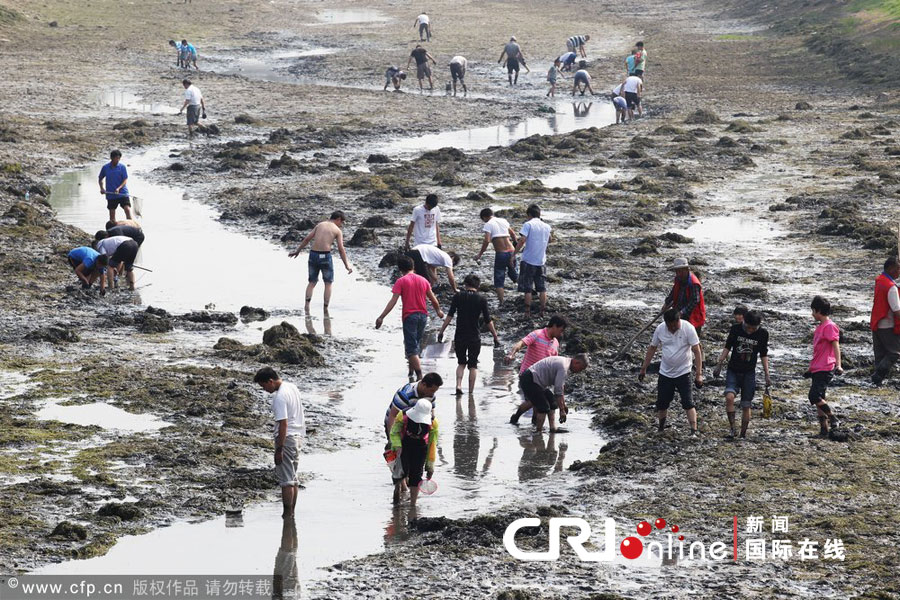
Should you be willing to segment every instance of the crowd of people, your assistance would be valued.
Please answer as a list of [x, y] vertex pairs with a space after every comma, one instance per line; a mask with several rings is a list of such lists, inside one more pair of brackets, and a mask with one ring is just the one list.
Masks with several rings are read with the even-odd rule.
[[[374, 322], [378, 329], [399, 301], [408, 381], [395, 392], [384, 414], [385, 456], [390, 465], [396, 503], [407, 489], [414, 506], [422, 483], [432, 478], [439, 430], [433, 407], [444, 379], [436, 372], [423, 373], [421, 355], [428, 322], [428, 303], [442, 322], [437, 337], [440, 342], [456, 318], [453, 341], [456, 359], [455, 396], [475, 393], [483, 332], [490, 332], [495, 348], [501, 343], [478, 273], [465, 274], [460, 288], [455, 271], [461, 260], [455, 252], [443, 249], [438, 195], [430, 194], [412, 211], [389, 300]], [[660, 432], [666, 428], [669, 408], [677, 393], [693, 438], [700, 436], [694, 390], [704, 387], [702, 333], [708, 319], [702, 284], [685, 258], [673, 260], [673, 285], [659, 313], [663, 320], [654, 330], [637, 375], [643, 382], [656, 355], [660, 355], [655, 404]], [[591, 362], [587, 354], [560, 355], [560, 344], [570, 323], [563, 315], [551, 315], [543, 327], [530, 332], [503, 354], [507, 365], [524, 349], [518, 379], [522, 400], [508, 421], [515, 426], [529, 410], [534, 431], [562, 432], [569, 410], [565, 396], [568, 378], [586, 370]], [[494, 252], [490, 282], [499, 307], [504, 308], [507, 278], [523, 296], [525, 318], [531, 320], [535, 293], [538, 297], [537, 315], [544, 319], [547, 308], [546, 262], [553, 229], [542, 218], [539, 204], [527, 207], [527, 218], [517, 229], [487, 206], [478, 213], [481, 247], [473, 258], [477, 264], [491, 246]], [[115, 287], [121, 274], [134, 290], [133, 268], [145, 235], [133, 217], [127, 170], [116, 149], [98, 175], [100, 193], [106, 197], [109, 220], [90, 245], [73, 248], [66, 256], [84, 289], [99, 281], [100, 293]], [[762, 313], [739, 305], [711, 375], [718, 379], [725, 368], [724, 405], [731, 439], [746, 439], [751, 420], [758, 362], [762, 365], [766, 396], [771, 386], [768, 331], [762, 326]], [[254, 381], [273, 396], [276, 477], [281, 487], [285, 518], [293, 516], [297, 499], [299, 448], [306, 427], [299, 389], [268, 366], [256, 373]], [[815, 407], [822, 437], [839, 424], [826, 399], [830, 382], [842, 373], [839, 327], [830, 319], [831, 305], [825, 298], [816, 295], [809, 306], [815, 323], [812, 358], [805, 376], [810, 379], [808, 401]], [[870, 325], [875, 359], [874, 384], [880, 386], [900, 357], [900, 298], [896, 281], [900, 274], [900, 259], [891, 257], [876, 280]], [[343, 241], [344, 212], [337, 210], [313, 228], [289, 256], [295, 258], [309, 246], [305, 311], [307, 315], [320, 277], [324, 284], [324, 311], [327, 318], [335, 275], [332, 252], [336, 247], [348, 274], [353, 272]], [[640, 40], [625, 59], [625, 79], [610, 92], [619, 124], [639, 116], [648, 55]], [[572, 93], [595, 95], [586, 63], [589, 34], [568, 37], [565, 53], [557, 57], [547, 73], [548, 96], [555, 96], [557, 82], [574, 69]], [[499, 55], [511, 86], [517, 84], [520, 68], [529, 69], [516, 36], [512, 36]], [[407, 71], [414, 60], [420, 88], [435, 86], [431, 68], [437, 61], [419, 42], [408, 56]], [[203, 96], [189, 79], [183, 81], [189, 131], [206, 115]], [[458, 82], [466, 94], [467, 59], [459, 54], [448, 62], [454, 95]], [[180, 68], [197, 68], [195, 46], [171, 40]], [[443, 269], [453, 294], [446, 315], [434, 290]], [[414, 21], [421, 43], [432, 41], [431, 18], [424, 12]], [[385, 86], [399, 90], [407, 73], [394, 65], [385, 71]], [[736, 401], [742, 411], [739, 429], [736, 420]], [[120, 207], [125, 219], [115, 220]]]

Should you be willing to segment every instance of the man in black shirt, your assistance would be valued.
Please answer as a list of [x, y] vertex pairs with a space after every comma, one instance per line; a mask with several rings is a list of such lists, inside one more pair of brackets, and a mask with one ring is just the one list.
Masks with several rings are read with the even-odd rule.
[[107, 222], [105, 231], [98, 231], [95, 235], [95, 240], [98, 241], [106, 237], [125, 236], [135, 241], [140, 246], [143, 244], [145, 237], [141, 228], [125, 224], [118, 224], [113, 221]]
[[761, 315], [758, 311], [748, 311], [744, 317], [743, 322], [732, 325], [723, 350], [713, 373], [715, 377], [719, 376], [722, 366], [730, 352], [731, 356], [727, 367], [725, 393], [727, 414], [730, 426], [730, 438], [736, 438], [735, 423], [735, 410], [734, 403], [736, 395], [740, 391], [742, 414], [740, 437], [745, 438], [751, 415], [751, 407], [756, 385], [755, 376], [757, 357], [761, 358], [767, 391], [771, 384], [769, 372], [768, 349], [768, 331], [760, 327]]
[[490, 314], [486, 298], [478, 293], [481, 281], [475, 274], [470, 274], [463, 280], [464, 289], [454, 295], [446, 317], [438, 335], [438, 340], [442, 341], [444, 332], [450, 323], [454, 315], [458, 313], [454, 344], [458, 365], [456, 373], [456, 395], [462, 395], [462, 379], [466, 366], [469, 370], [469, 394], [473, 393], [477, 374], [477, 365], [481, 347], [479, 317], [483, 318], [493, 336], [495, 346], [499, 346], [499, 339]]
[[410, 55], [407, 65], [407, 71], [413, 59], [415, 59], [417, 68], [417, 77], [421, 91], [423, 87], [423, 79], [427, 78], [429, 82], [429, 89], [433, 89], [433, 82], [431, 69], [428, 64], [429, 59], [436, 65], [435, 59], [428, 53], [426, 49], [421, 47], [421, 45], [417, 45]]

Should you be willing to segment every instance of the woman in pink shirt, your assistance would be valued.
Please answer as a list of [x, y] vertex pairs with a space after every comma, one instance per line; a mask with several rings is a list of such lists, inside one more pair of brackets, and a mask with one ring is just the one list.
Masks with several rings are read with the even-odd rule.
[[[507, 364], [511, 363], [515, 355], [523, 347], [527, 347], [520, 369], [520, 375], [535, 363], [549, 356], [557, 356], [559, 352], [559, 341], [563, 335], [568, 322], [561, 316], [555, 315], [550, 318], [547, 327], [532, 332], [515, 344], [505, 358]], [[518, 424], [519, 417], [532, 407], [532, 403], [525, 399], [510, 419], [510, 423]], [[560, 417], [560, 422], [565, 422], [564, 417]]]
[[832, 430], [839, 424], [825, 400], [828, 386], [832, 379], [834, 374], [842, 374], [840, 346], [840, 332], [838, 326], [828, 317], [831, 313], [831, 304], [821, 296], [815, 296], [811, 302], [812, 316], [818, 323], [814, 333], [813, 342], [813, 355], [807, 376], [811, 377], [811, 384], [808, 397], [811, 404], [816, 406], [818, 418], [820, 425], [820, 436], [825, 437], [829, 434], [829, 425]]

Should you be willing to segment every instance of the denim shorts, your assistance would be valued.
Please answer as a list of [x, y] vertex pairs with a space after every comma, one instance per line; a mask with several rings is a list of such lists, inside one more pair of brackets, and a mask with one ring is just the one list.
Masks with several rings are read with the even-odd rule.
[[320, 272], [322, 276], [322, 280], [326, 283], [333, 283], [334, 279], [334, 272], [333, 261], [331, 253], [319, 252], [311, 250], [309, 253], [308, 264], [308, 268], [309, 274], [308, 278], [309, 282], [317, 282]]
[[518, 282], [518, 275], [516, 267], [515, 252], [498, 252], [495, 254], [494, 269], [494, 288], [503, 288], [507, 274], [512, 282]]
[[420, 355], [420, 348], [422, 339], [423, 339], [428, 317], [426, 313], [414, 313], [407, 316], [403, 321], [404, 350], [407, 358], [413, 355]]
[[738, 373], [728, 369], [726, 372], [726, 377], [725, 394], [733, 393], [736, 397], [740, 393], [740, 408], [751, 408], [756, 386], [755, 371], [751, 371], [746, 373]]
[[538, 266], [532, 265], [523, 261], [520, 266], [520, 270], [518, 284], [518, 292], [531, 293], [535, 291], [541, 293], [546, 292], [544, 266]]

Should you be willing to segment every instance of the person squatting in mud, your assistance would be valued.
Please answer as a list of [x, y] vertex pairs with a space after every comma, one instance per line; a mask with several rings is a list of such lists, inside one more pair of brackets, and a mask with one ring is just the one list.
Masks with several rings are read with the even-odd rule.
[[98, 231], [95, 235], [95, 248], [101, 254], [109, 257], [107, 275], [107, 283], [110, 289], [118, 286], [118, 278], [124, 271], [129, 290], [135, 290], [134, 264], [139, 250], [139, 245], [134, 239], [125, 235], [109, 236], [106, 231]]
[[479, 293], [480, 278], [471, 273], [464, 280], [464, 289], [456, 293], [452, 300], [444, 322], [438, 334], [438, 341], [442, 343], [444, 332], [456, 314], [457, 324], [454, 337], [454, 347], [458, 364], [456, 372], [456, 396], [462, 396], [462, 380], [465, 369], [469, 369], [468, 388], [469, 395], [473, 393], [477, 377], [477, 366], [481, 347], [479, 317], [481, 317], [494, 338], [494, 346], [499, 348], [500, 342], [488, 306], [487, 299]]
[[101, 254], [91, 247], [82, 246], [73, 249], [67, 253], [67, 260], [82, 285], [82, 289], [88, 289], [92, 287], [93, 283], [99, 279], [100, 292], [104, 296], [106, 292], [106, 279], [104, 276], [108, 263], [109, 257]]
[[399, 503], [402, 485], [407, 484], [410, 494], [410, 508], [415, 507], [423, 477], [425, 471], [429, 480], [433, 477], [438, 437], [438, 421], [434, 418], [432, 402], [428, 399], [423, 398], [418, 400], [414, 406], [405, 412], [397, 414], [390, 431], [390, 446], [396, 457], [392, 466], [392, 479], [394, 484], [393, 499], [394, 504]]
[[735, 398], [739, 392], [742, 415], [740, 433], [740, 438], [746, 438], [747, 431], [751, 418], [751, 409], [756, 387], [756, 370], [757, 358], [761, 359], [767, 393], [771, 384], [768, 354], [769, 335], [767, 330], [761, 326], [762, 315], [756, 311], [747, 311], [740, 322], [732, 325], [712, 376], [718, 378], [724, 363], [729, 358], [726, 373], [725, 397], [726, 401], [726, 412], [730, 428], [729, 438], [733, 439], [737, 436], [735, 425]]
[[820, 296], [815, 296], [811, 303], [812, 317], [817, 323], [813, 338], [813, 354], [808, 371], [803, 375], [811, 379], [808, 397], [810, 404], [816, 407], [821, 437], [827, 437], [830, 429], [837, 427], [838, 421], [826, 401], [827, 389], [834, 376], [842, 374], [840, 343], [840, 329], [829, 317], [832, 311], [830, 302]]
[[409, 376], [413, 380], [422, 378], [420, 357], [422, 342], [428, 318], [426, 300], [431, 302], [439, 318], [444, 318], [444, 314], [428, 280], [414, 273], [413, 260], [407, 256], [401, 256], [398, 260], [398, 268], [401, 274], [392, 287], [392, 296], [382, 312], [376, 320], [375, 326], [377, 330], [382, 326], [384, 318], [394, 307], [398, 300], [402, 300], [401, 320], [403, 325], [404, 351], [408, 362]]
[[300, 243], [294, 251], [288, 254], [292, 258], [297, 257], [304, 247], [311, 243], [308, 261], [308, 283], [305, 294], [304, 310], [308, 315], [310, 308], [310, 302], [320, 274], [324, 283], [324, 298], [323, 309], [327, 316], [332, 293], [332, 287], [334, 279], [334, 267], [331, 252], [333, 246], [336, 242], [340, 256], [349, 275], [353, 272], [343, 242], [342, 228], [346, 220], [345, 214], [340, 210], [332, 212], [328, 220], [320, 221], [313, 229]]
[[300, 393], [296, 385], [282, 380], [274, 369], [265, 366], [254, 375], [254, 382], [266, 392], [272, 395], [272, 407], [274, 419], [274, 452], [275, 474], [282, 493], [283, 511], [282, 518], [294, 518], [296, 504], [299, 493], [299, 481], [298, 476], [300, 444], [305, 436], [305, 419]]
[[[568, 323], [565, 318], [559, 315], [553, 315], [549, 320], [546, 327], [533, 331], [517, 342], [504, 358], [505, 364], [510, 364], [516, 355], [522, 348], [527, 348], [521, 364], [519, 374], [521, 379], [522, 374], [535, 363], [545, 358], [559, 355], [559, 340], [563, 338]], [[510, 418], [510, 423], [517, 425], [520, 417], [532, 407], [530, 400], [525, 396], [524, 400]]]
[[446, 252], [436, 246], [429, 244], [421, 244], [414, 247], [406, 253], [413, 261], [415, 273], [425, 278], [434, 286], [439, 283], [438, 268], [442, 268], [446, 270], [448, 280], [455, 293], [458, 289], [453, 268], [460, 262], [460, 257], [454, 252]]

